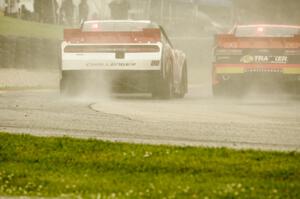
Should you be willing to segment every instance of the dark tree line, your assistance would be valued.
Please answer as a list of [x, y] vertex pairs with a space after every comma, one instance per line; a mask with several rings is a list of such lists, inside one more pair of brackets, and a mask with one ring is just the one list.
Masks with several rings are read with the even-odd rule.
[[56, 23], [57, 21], [58, 16], [57, 13], [58, 5], [56, 1], [57, 0], [34, 0], [34, 10], [35, 20], [46, 23]]
[[[80, 5], [76, 8], [72, 0], [63, 0], [59, 9], [56, 0], [34, 0], [34, 11], [36, 20], [40, 22], [51, 23], [58, 23], [68, 25], [72, 25], [88, 19], [89, 17], [89, 8], [87, 0], [81, 0]], [[130, 7], [127, 0], [113, 0], [109, 5], [111, 12], [111, 19], [128, 19], [128, 11]], [[78, 18], [75, 18], [74, 14], [75, 8], [78, 9]]]
[[242, 22], [247, 23], [247, 22], [254, 23], [258, 22], [269, 23], [279, 23], [286, 24], [284, 23], [296, 24], [300, 24], [300, 1], [298, 0], [250, 0], [234, 0], [237, 11], [241, 18]]
[[[75, 7], [72, 0], [63, 0], [61, 5], [59, 9], [59, 7], [56, 0], [34, 0], [34, 9], [35, 19], [40, 22], [47, 23], [55, 23], [71, 25], [74, 24], [74, 11]], [[81, 1], [86, 3], [86, 0]]]
[[26, 20], [32, 20], [33, 16], [33, 14], [27, 9], [25, 5], [20, 3], [20, 0], [5, 0], [5, 6], [4, 15], [16, 18], [20, 18]]

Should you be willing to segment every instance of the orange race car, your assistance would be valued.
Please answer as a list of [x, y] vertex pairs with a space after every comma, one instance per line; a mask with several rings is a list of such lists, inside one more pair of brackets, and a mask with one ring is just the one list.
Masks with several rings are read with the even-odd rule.
[[230, 34], [220, 34], [215, 36], [215, 43], [214, 56], [215, 60], [213, 64], [213, 93], [215, 96], [236, 94], [243, 95], [249, 86], [257, 83], [261, 86], [268, 83], [288, 89], [299, 93], [300, 89], [300, 26], [280, 25], [241, 25], [234, 27]]

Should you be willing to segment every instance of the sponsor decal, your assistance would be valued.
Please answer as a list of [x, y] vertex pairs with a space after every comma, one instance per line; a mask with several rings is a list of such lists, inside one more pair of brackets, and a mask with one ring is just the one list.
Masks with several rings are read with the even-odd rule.
[[246, 55], [242, 57], [240, 61], [241, 62], [247, 64], [255, 62], [254, 61], [254, 57], [250, 55]]
[[136, 63], [122, 63], [116, 62], [118, 63], [89, 63], [85, 65], [88, 67], [131, 67], [136, 66]]
[[250, 55], [244, 55], [240, 60], [241, 63], [249, 64], [252, 63], [263, 63], [280, 64], [287, 64], [288, 62], [288, 56], [275, 56], [257, 55], [254, 56]]

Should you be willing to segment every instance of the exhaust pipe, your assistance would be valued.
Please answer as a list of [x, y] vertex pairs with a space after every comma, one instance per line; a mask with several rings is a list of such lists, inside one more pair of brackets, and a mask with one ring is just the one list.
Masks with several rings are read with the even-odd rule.
[[230, 80], [230, 76], [228, 75], [222, 75], [222, 79], [225, 81], [226, 81]]

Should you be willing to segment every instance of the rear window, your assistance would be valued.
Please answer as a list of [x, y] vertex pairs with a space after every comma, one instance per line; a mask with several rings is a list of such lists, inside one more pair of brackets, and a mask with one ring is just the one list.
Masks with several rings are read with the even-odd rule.
[[300, 34], [300, 29], [299, 27], [281, 26], [277, 27], [269, 26], [240, 26], [239, 28], [238, 26], [235, 32], [235, 35], [239, 37], [291, 37], [295, 35]]
[[152, 23], [147, 21], [100, 21], [88, 21], [83, 24], [82, 29], [83, 32], [123, 32], [142, 31], [148, 28], [159, 28], [158, 25]]

